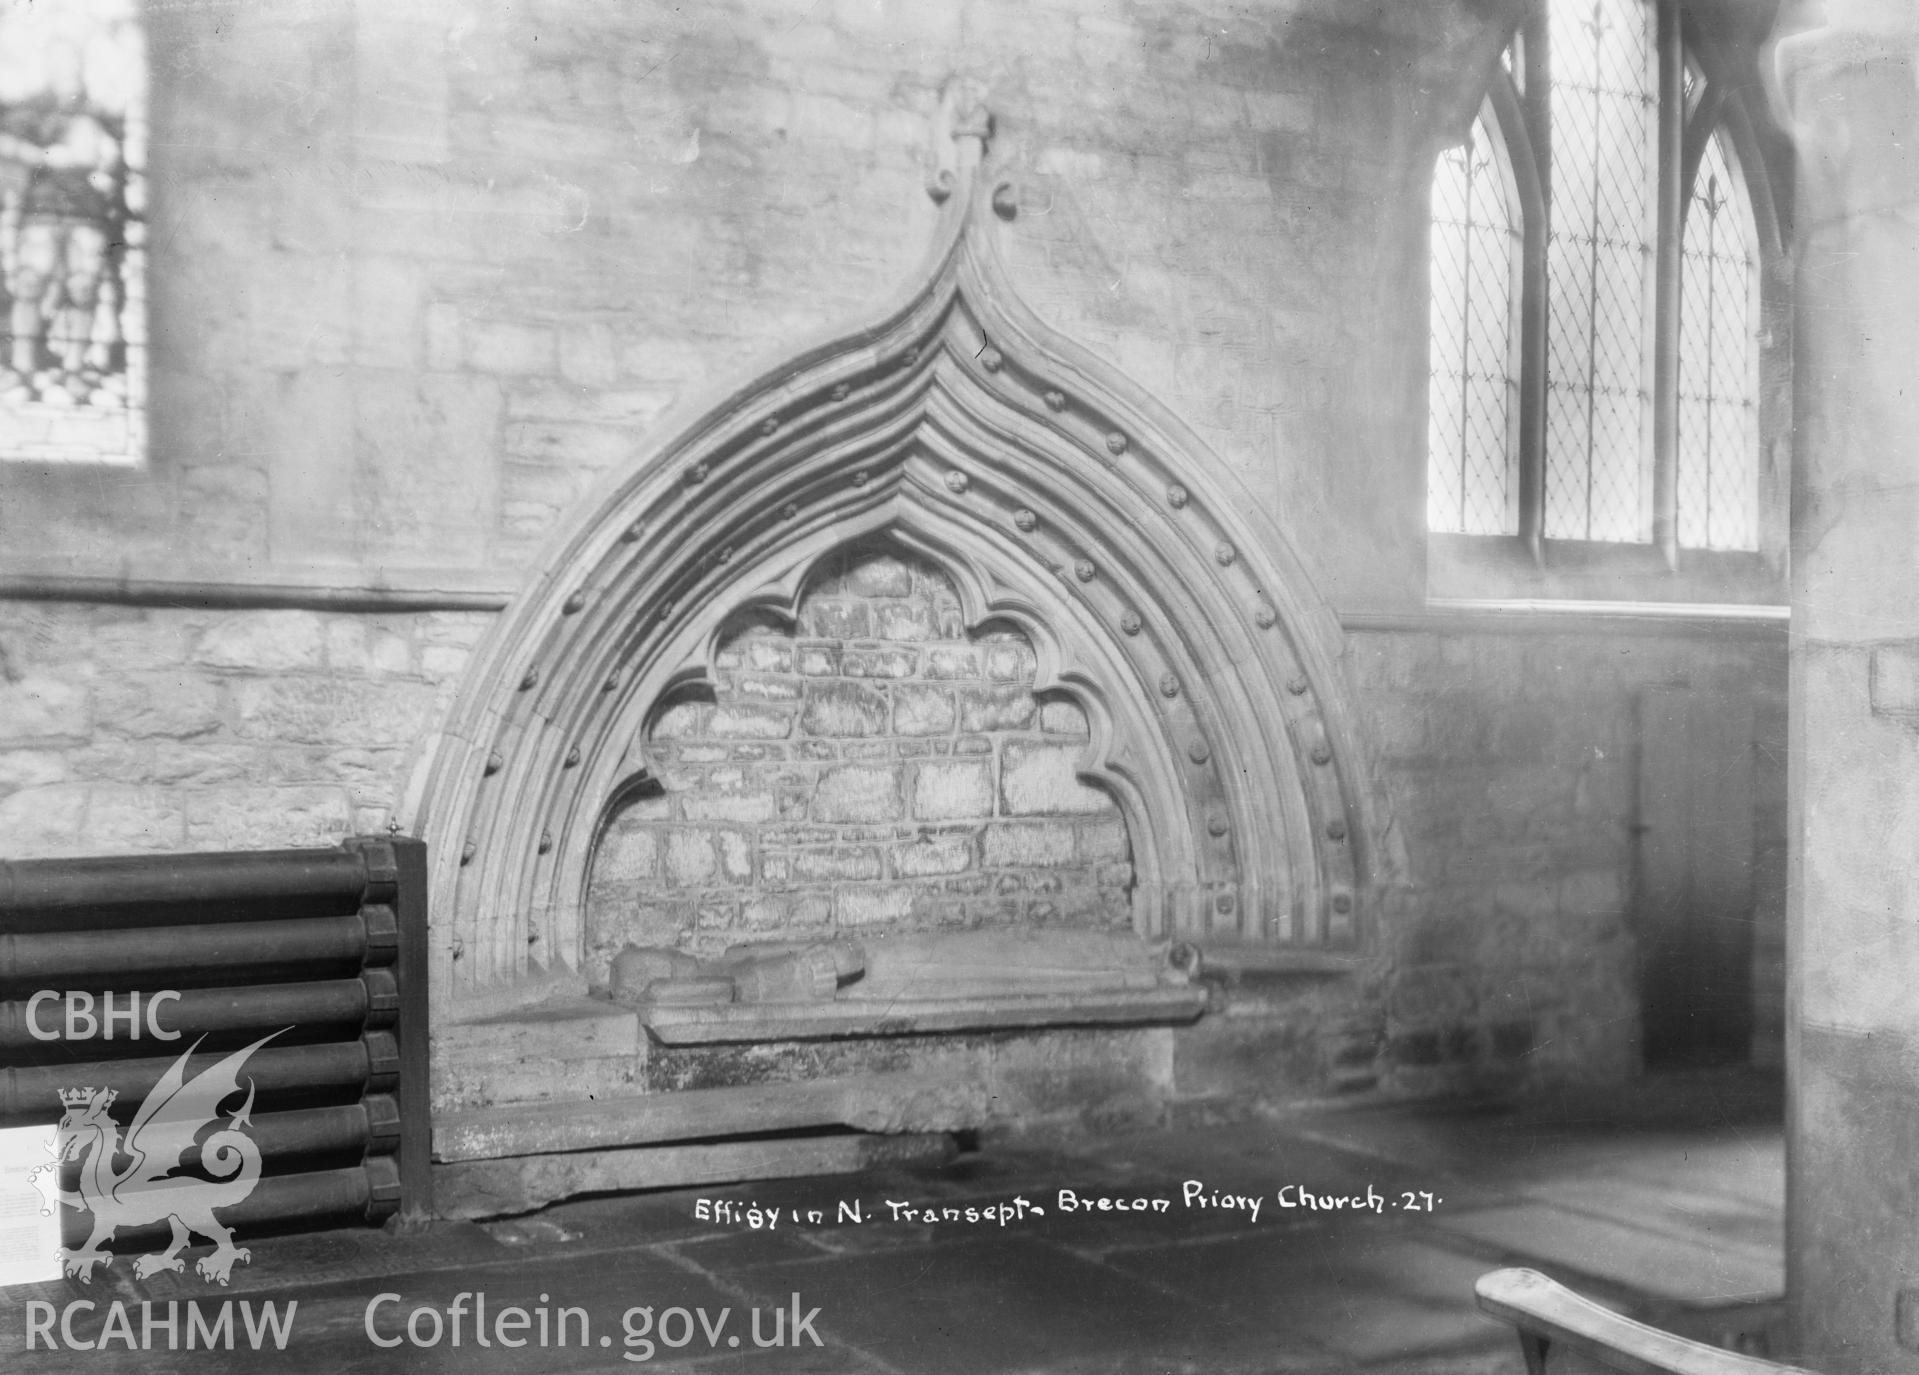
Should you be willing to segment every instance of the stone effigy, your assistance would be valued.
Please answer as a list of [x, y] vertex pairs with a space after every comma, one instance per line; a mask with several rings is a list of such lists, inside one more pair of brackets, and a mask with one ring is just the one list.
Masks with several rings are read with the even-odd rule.
[[855, 942], [831, 941], [800, 946], [780, 945], [734, 946], [715, 959], [703, 960], [675, 950], [629, 944], [612, 960], [609, 991], [612, 998], [621, 1003], [680, 1005], [830, 1000], [843, 984], [859, 978], [866, 968], [865, 952]]

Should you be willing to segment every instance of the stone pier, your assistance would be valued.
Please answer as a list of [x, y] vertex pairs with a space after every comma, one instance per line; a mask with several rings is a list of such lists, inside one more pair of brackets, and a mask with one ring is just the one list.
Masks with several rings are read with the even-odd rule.
[[1919, 327], [1919, 14], [1906, 5], [1833, 0], [1824, 27], [1782, 38], [1777, 50], [1776, 84], [1800, 149], [1796, 483], [1793, 501], [1793, 584], [1789, 1060], [1792, 1067], [1789, 1184], [1789, 1287], [1804, 1362], [1835, 1374], [1919, 1370], [1919, 1006], [1911, 991], [1919, 966], [1918, 890], [1911, 848], [1919, 801], [1919, 403], [1912, 381]]

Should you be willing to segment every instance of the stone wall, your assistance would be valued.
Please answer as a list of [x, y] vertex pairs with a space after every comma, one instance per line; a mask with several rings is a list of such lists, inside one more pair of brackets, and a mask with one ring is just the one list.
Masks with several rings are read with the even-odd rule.
[[602, 982], [607, 959], [627, 942], [712, 955], [733, 942], [1006, 924], [1129, 927], [1131, 869], [1126, 828], [1111, 797], [1074, 776], [1089, 731], [1083, 713], [1065, 698], [1036, 699], [1032, 647], [1011, 628], [966, 635], [952, 584], [930, 563], [877, 550], [838, 555], [816, 574], [800, 604], [795, 627], [749, 622], [728, 635], [717, 654], [718, 680], [703, 700], [677, 701], [658, 714], [642, 752], [659, 791], [626, 804], [602, 842], [588, 899], [588, 979]]
[[490, 617], [450, 613], [371, 616], [294, 611], [212, 612], [56, 603], [0, 602], [0, 858], [329, 844], [348, 835], [383, 831], [403, 789], [414, 749], [445, 703]]
[[1247, 11], [1202, 0], [1124, 12], [1087, 0], [842, 3], [730, 0], [697, 6], [557, 0], [507, 6], [462, 0], [208, 0], [152, 8], [152, 460], [139, 482], [98, 485], [73, 468], [0, 465], [0, 566], [96, 573], [515, 586], [589, 487], [624, 464], [667, 410], [872, 309], [912, 272], [934, 225], [924, 185], [940, 86], [956, 74], [980, 82], [997, 117], [997, 156], [1016, 172], [1026, 210], [1009, 232], [1024, 288], [1043, 313], [1156, 387], [1272, 509], [1320, 512], [1293, 533], [1328, 588], [1349, 601], [1391, 601], [1419, 577], [1418, 505], [1381, 505], [1379, 491], [1418, 486], [1424, 388], [1394, 374], [1421, 366], [1421, 298], [1396, 285], [1424, 251], [1421, 157], [1438, 58], [1495, 52], [1500, 16], [1451, 0], [1387, 7], [1303, 0]]
[[[1783, 934], [1784, 857], [1785, 645], [1778, 635], [1702, 643], [1667, 634], [1480, 634], [1360, 634], [1353, 638], [1354, 668], [1371, 707], [1373, 744], [1390, 776], [1416, 894], [1416, 906], [1389, 918], [1384, 936], [1394, 972], [1386, 1006], [1385, 1052], [1396, 1081], [1406, 1088], [1500, 1055], [1522, 1055], [1532, 1075], [1628, 1077], [1637, 1069], [1638, 944], [1635, 919], [1641, 704], [1647, 690], [1686, 689], [1753, 709], [1753, 817], [1757, 950], [1775, 955]], [[1784, 986], [1774, 980], [1757, 1000], [1758, 1033], [1777, 1048]]]
[[1777, 633], [1699, 642], [1671, 633], [1555, 633], [1460, 628], [1355, 632], [1348, 642], [1365, 732], [1393, 800], [1389, 843], [1403, 848], [1407, 885], [1379, 916], [1377, 964], [1351, 982], [1249, 971], [1222, 973], [1217, 1012], [1177, 1039], [1176, 1080], [1183, 1095], [1232, 1095], [1252, 1084], [1277, 1097], [1368, 1091], [1414, 1094], [1508, 1090], [1520, 1084], [1629, 1079], [1639, 1069], [1641, 952], [1636, 913], [1639, 711], [1648, 690], [1686, 688], [1753, 711], [1754, 1057], [1777, 1063], [1782, 1049], [1785, 827], [1785, 643]]
[[[0, 462], [0, 580], [35, 599], [0, 603], [0, 856], [301, 844], [383, 827], [407, 788], [413, 755], [490, 621], [482, 612], [360, 613], [97, 606], [50, 578], [201, 579], [225, 607], [279, 586], [290, 603], [343, 590], [517, 593], [597, 484], [632, 470], [671, 412], [876, 306], [910, 274], [934, 227], [923, 179], [940, 86], [956, 73], [983, 86], [1019, 207], [1005, 245], [1021, 290], [1047, 320], [1131, 372], [1216, 447], [1223, 469], [1282, 526], [1334, 611], [1415, 613], [1424, 605], [1424, 273], [1427, 157], [1447, 121], [1464, 122], [1517, 2], [1287, 0], [1251, 9], [1202, 0], [1129, 8], [1083, 0], [489, 4], [460, 0], [210, 0], [153, 6], [152, 458], [134, 475]], [[1687, 675], [1775, 710], [1783, 678], [1776, 651], [1656, 638], [1407, 633], [1356, 635], [1350, 660], [1365, 741], [1376, 750], [1408, 883], [1370, 935], [1379, 958], [1355, 981], [1219, 971], [1220, 1009], [1178, 1040], [1177, 1091], [1234, 1098], [1625, 1073], [1631, 1062], [1629, 751], [1634, 693]], [[1060, 703], [973, 730], [963, 701], [1025, 700], [992, 666], [1016, 644], [963, 645], [938, 618], [924, 642], [815, 619], [794, 643], [841, 642], [840, 674], [777, 673], [778, 639], [747, 635], [709, 707], [677, 706], [660, 734], [662, 798], [626, 814], [609, 852], [598, 951], [632, 934], [699, 933], [700, 898], [680, 897], [665, 921], [635, 920], [642, 876], [689, 854], [678, 893], [709, 892], [699, 875], [753, 877], [796, 910], [907, 909], [905, 919], [997, 920], [1005, 902], [1111, 920], [1123, 888], [1124, 841], [1111, 812], [1073, 812], [1070, 902], [1064, 818], [1015, 816], [1025, 769], [1057, 785], [1078, 724]], [[836, 770], [871, 769], [899, 819], [822, 821]], [[980, 681], [952, 680], [954, 726], [922, 737], [899, 723], [946, 700], [933, 656], [972, 652]], [[915, 679], [846, 673], [870, 643], [917, 654]], [[954, 892], [927, 886], [1017, 873], [1061, 892]], [[786, 723], [778, 740], [712, 739], [716, 721]], [[972, 794], [978, 816], [928, 817], [943, 789]], [[706, 940], [748, 923], [744, 898], [725, 897]], [[720, 747], [786, 749], [785, 759], [688, 759]], [[1013, 837], [1031, 837], [1048, 864], [1011, 863]], [[732, 833], [746, 836], [746, 869], [724, 870]], [[902, 866], [959, 862], [961, 874], [909, 875]]]
[[[1531, 1078], [1629, 1074], [1636, 1049], [1632, 842], [1637, 695], [1651, 685], [1748, 696], [1756, 706], [1759, 1049], [1777, 1056], [1783, 888], [1783, 645], [1764, 642], [1691, 643], [1675, 637], [1398, 633], [1353, 635], [1352, 671], [1389, 790], [1412, 886], [1381, 924], [1381, 967], [1358, 987], [1223, 975], [1221, 1014], [1180, 1037], [1178, 1090], [1200, 1096], [1253, 1082], [1275, 1095], [1382, 1087], [1410, 1092]], [[898, 598], [846, 599], [837, 573], [806, 598], [796, 636], [749, 626], [723, 653], [715, 701], [665, 711], [652, 755], [664, 792], [627, 810], [605, 850], [593, 905], [595, 971], [624, 940], [712, 945], [893, 912], [889, 920], [1124, 919], [1125, 831], [1104, 795], [1063, 780], [1083, 724], [1067, 703], [1032, 702], [1030, 651], [1012, 637], [971, 644], [952, 637], [955, 608], [923, 569]], [[0, 834], [9, 857], [323, 843], [383, 826], [406, 776], [412, 744], [443, 701], [488, 618], [449, 614], [372, 617], [301, 612], [203, 612], [13, 603], [0, 621]], [[873, 770], [892, 820], [827, 820], [819, 773]], [[913, 654], [916, 679], [846, 675], [847, 653], [856, 665]], [[920, 786], [923, 770], [983, 769], [970, 790]], [[976, 817], [928, 816], [963, 791], [979, 805]], [[931, 639], [857, 639], [883, 607], [886, 629]], [[1010, 863], [1029, 839], [1060, 866]], [[856, 573], [910, 579], [906, 564], [889, 561]], [[1019, 769], [1043, 768], [1041, 793], [1027, 792]], [[841, 675], [807, 674], [833, 649]]]

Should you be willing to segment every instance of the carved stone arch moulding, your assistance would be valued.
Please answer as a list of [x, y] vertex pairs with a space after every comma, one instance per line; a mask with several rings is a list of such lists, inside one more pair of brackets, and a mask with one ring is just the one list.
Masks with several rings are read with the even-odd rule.
[[1033, 641], [1039, 665], [1035, 688], [1069, 692], [1094, 726], [1080, 769], [1118, 799], [1133, 841], [1135, 927], [1142, 936], [1339, 951], [1360, 944], [1379, 890], [1376, 810], [1343, 697], [1337, 625], [1281, 536], [1196, 436], [1136, 385], [1043, 325], [1012, 293], [994, 242], [1014, 202], [980, 177], [978, 134], [960, 137], [958, 174], [942, 180], [945, 218], [928, 267], [909, 297], [874, 322], [805, 352], [733, 392], [666, 438], [605, 489], [590, 515], [549, 551], [542, 575], [490, 634], [414, 781], [411, 828], [432, 846], [438, 988], [456, 995], [578, 967], [592, 854], [613, 802], [641, 771], [636, 746], [651, 710], [673, 687], [704, 678], [726, 621], [747, 606], [793, 611], [813, 564], [847, 542], [881, 536], [932, 560], [953, 576], [969, 626], [1009, 620]]

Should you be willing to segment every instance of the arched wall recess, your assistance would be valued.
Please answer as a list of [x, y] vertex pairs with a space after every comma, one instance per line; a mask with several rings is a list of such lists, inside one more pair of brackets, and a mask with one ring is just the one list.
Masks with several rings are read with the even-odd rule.
[[667, 690], [705, 675], [724, 622], [745, 606], [793, 610], [811, 565], [848, 541], [883, 536], [932, 559], [953, 575], [969, 626], [996, 618], [1015, 622], [1037, 648], [1037, 689], [1063, 688], [1086, 708], [1094, 730], [1080, 769], [1119, 799], [1134, 844], [1134, 926], [1144, 936], [1338, 950], [1359, 944], [1379, 892], [1376, 810], [1344, 702], [1337, 625], [1283, 539], [1199, 438], [1135, 384], [1043, 325], [1015, 296], [994, 245], [1013, 198], [981, 176], [984, 129], [955, 137], [955, 165], [933, 191], [946, 204], [939, 238], [916, 288], [875, 322], [808, 350], [729, 394], [641, 456], [548, 553], [541, 576], [494, 628], [416, 776], [410, 829], [431, 845], [438, 990], [453, 997], [578, 967], [591, 858], [611, 802], [634, 781], [645, 717]]

